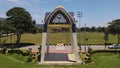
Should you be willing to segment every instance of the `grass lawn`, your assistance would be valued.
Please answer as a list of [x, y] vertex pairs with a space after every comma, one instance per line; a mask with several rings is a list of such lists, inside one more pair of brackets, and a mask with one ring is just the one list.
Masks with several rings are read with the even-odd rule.
[[[50, 42], [53, 43], [69, 43], [70, 41], [70, 34], [68, 33], [50, 33], [49, 38]], [[42, 38], [42, 33], [32, 34], [28, 33], [30, 34], [22, 34], [21, 41], [19, 42], [24, 43], [28, 43], [41, 44]], [[88, 40], [87, 44], [104, 44], [104, 38], [103, 40], [104, 36], [104, 33], [92, 32], [88, 32], [86, 33]], [[111, 35], [109, 35], [109, 39], [108, 43], [117, 43], [117, 36]], [[84, 34], [82, 31], [80, 34], [80, 41], [79, 40], [79, 35], [78, 38], [78, 42], [80, 42], [82, 44], [84, 44]], [[7, 43], [10, 43], [10, 38], [8, 37], [4, 37], [4, 39], [7, 39]], [[11, 41], [15, 42], [16, 40], [16, 36], [13, 36], [13, 40]]]
[[92, 56], [93, 61], [92, 64], [84, 65], [70, 65], [72, 66], [64, 65], [40, 65], [31, 63], [27, 63], [25, 62], [26, 58], [27, 57], [20, 56], [22, 55], [14, 54], [10, 54], [12, 55], [8, 54], [2, 55], [0, 53], [0, 68], [119, 68], [120, 66], [120, 58], [118, 58], [118, 54], [110, 53], [97, 53], [93, 55]]

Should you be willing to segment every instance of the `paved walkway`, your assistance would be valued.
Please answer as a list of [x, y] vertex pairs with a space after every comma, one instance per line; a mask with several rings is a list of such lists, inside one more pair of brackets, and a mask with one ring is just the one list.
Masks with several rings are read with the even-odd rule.
[[64, 61], [71, 62], [75, 62], [75, 54], [70, 53], [73, 52], [71, 50], [71, 46], [50, 46], [46, 48], [48, 48], [48, 53], [45, 54], [45, 61]]
[[[50, 47], [49, 45], [48, 52], [51, 53], [71, 53], [71, 46], [70, 45], [66, 46], [61, 45], [63, 46], [59, 46], [51, 45]], [[100, 50], [105, 49], [105, 46], [101, 45], [92, 45], [90, 46], [86, 46], [86, 52], [88, 49], [88, 47], [90, 47], [94, 50]], [[39, 50], [37, 49], [41, 46], [36, 45], [33, 45], [29, 46], [19, 48], [21, 49], [25, 49], [29, 50], [27, 49], [32, 48], [33, 53], [34, 52], [38, 52]], [[81, 49], [80, 51], [78, 46], [77, 49], [78, 47], [78, 52], [85, 52], [85, 46], [83, 45], [81, 45]], [[47, 48], [47, 47], [46, 46], [46, 48]], [[107, 47], [106, 48], [107, 50]]]
[[19, 49], [24, 49], [29, 50], [27, 49], [32, 48], [32, 50], [39, 50], [37, 49], [41, 46], [34, 45], [29, 46], [22, 47]]
[[49, 46], [48, 52], [51, 53], [71, 53], [71, 46]]
[[[71, 46], [51, 46], [47, 47], [47, 46], [45, 47], [49, 49], [48, 50], [47, 52], [49, 52], [45, 54], [45, 61], [62, 61], [71, 62], [75, 62], [75, 54], [72, 54], [71, 51]], [[24, 47], [21, 47], [21, 49], [27, 49], [32, 48], [32, 50], [38, 50], [39, 46], [28, 46]], [[79, 51], [79, 48], [78, 49]]]

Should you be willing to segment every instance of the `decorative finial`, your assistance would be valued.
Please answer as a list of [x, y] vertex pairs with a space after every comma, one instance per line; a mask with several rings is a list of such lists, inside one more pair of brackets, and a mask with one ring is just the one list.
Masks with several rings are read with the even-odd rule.
[[65, 8], [63, 6], [59, 5], [55, 8]]

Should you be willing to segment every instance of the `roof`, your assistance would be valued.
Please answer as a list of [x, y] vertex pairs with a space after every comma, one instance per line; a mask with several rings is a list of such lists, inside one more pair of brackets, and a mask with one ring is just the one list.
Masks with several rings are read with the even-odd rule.
[[[73, 17], [74, 17], [74, 12], [67, 12]], [[45, 14], [45, 18], [46, 17], [52, 12], [46, 12]]]
[[68, 12], [61, 6], [57, 6], [56, 9], [51, 12], [47, 12], [45, 13], [44, 22], [46, 24], [50, 23], [51, 19], [53, 19], [54, 16], [55, 18], [55, 14], [60, 12], [61, 14], [65, 14], [63, 15], [67, 17], [65, 18], [68, 19], [69, 23], [74, 24], [75, 24], [74, 12]]

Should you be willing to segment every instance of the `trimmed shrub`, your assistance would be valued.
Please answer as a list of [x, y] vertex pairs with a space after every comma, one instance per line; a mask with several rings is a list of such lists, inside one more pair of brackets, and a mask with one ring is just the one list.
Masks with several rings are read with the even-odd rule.
[[92, 57], [86, 57], [85, 59], [85, 63], [90, 63], [92, 61], [91, 58]]
[[87, 53], [86, 56], [90, 57], [92, 55], [89, 53]]
[[2, 54], [5, 54], [7, 50], [7, 47], [3, 47], [2, 52]]
[[84, 63], [88, 63], [92, 62], [92, 60], [90, 56], [87, 56], [87, 54], [82, 54], [81, 52], [81, 55], [80, 53], [81, 57], [84, 62]]
[[88, 47], [88, 53], [90, 54], [94, 53], [93, 52], [91, 47]]
[[27, 58], [27, 62], [33, 62], [33, 61], [35, 58], [35, 54], [31, 54], [33, 53], [29, 54], [29, 57]]
[[30, 55], [27, 59], [27, 62], [32, 62], [33, 59]]
[[8, 53], [13, 54], [14, 53], [18, 53], [18, 50], [8, 50]]
[[120, 51], [120, 50], [113, 49], [115, 50], [111, 49], [113, 50], [94, 50], [92, 54], [96, 53], [107, 52], [115, 53], [119, 53]]
[[24, 49], [21, 49], [20, 52], [23, 56], [25, 56], [29, 55], [28, 51]]

